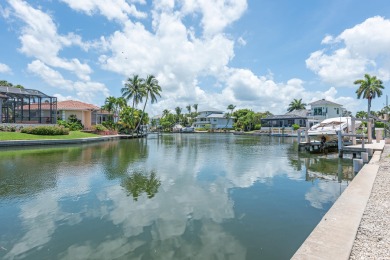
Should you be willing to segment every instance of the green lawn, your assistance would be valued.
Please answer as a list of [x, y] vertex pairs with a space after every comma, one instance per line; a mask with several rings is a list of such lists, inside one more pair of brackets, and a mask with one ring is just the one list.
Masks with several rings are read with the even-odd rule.
[[44, 135], [35, 135], [16, 132], [0, 132], [0, 140], [32, 140], [53, 139], [73, 139], [91, 137], [95, 137], [99, 136], [99, 135], [77, 131], [73, 131], [69, 132], [69, 135], [56, 135], [52, 136]]

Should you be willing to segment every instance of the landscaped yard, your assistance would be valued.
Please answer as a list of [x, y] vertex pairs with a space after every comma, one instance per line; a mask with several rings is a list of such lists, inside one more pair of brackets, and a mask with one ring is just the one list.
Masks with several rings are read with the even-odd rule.
[[92, 137], [96, 137], [100, 136], [96, 134], [82, 132], [78, 131], [71, 131], [70, 130], [69, 135], [36, 135], [28, 134], [17, 132], [0, 132], [0, 140], [4, 141], [5, 140], [32, 140], [51, 139], [72, 139], [83, 138]]

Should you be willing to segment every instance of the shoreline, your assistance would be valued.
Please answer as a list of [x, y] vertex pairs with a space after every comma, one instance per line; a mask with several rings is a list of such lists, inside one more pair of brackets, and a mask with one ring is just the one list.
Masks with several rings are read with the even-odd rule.
[[324, 216], [318, 224], [296, 252], [292, 258], [293, 259], [390, 259], [390, 223], [390, 145], [386, 144], [382, 151], [376, 151], [370, 161], [360, 170], [351, 183]]
[[145, 135], [102, 135], [104, 136], [90, 137], [70, 139], [50, 139], [28, 140], [14, 140], [0, 141], [0, 148], [5, 147], [16, 147], [26, 146], [49, 145], [72, 144], [81, 144], [86, 143], [106, 141], [118, 139], [132, 139], [145, 137]]

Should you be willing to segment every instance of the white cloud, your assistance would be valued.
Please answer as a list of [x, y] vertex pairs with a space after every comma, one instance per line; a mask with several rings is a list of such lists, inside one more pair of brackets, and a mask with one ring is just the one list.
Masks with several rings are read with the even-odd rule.
[[[353, 86], [353, 82], [357, 79], [362, 78], [365, 73], [376, 75], [386, 82], [390, 79], [390, 20], [378, 16], [369, 18], [362, 23], [357, 25], [352, 28], [344, 30], [341, 34], [335, 37], [329, 35], [324, 38], [322, 44], [328, 44], [330, 48], [313, 52], [306, 61], [307, 67], [319, 75], [322, 80], [337, 86]], [[343, 43], [342, 47], [338, 46]]]
[[229, 25], [240, 18], [247, 8], [247, 0], [216, 0], [212, 1], [206, 0], [191, 0], [189, 1], [183, 1], [183, 5], [182, 10], [185, 14], [189, 13], [193, 13], [200, 12], [202, 15], [202, 23], [204, 34], [207, 36], [216, 34], [221, 32]]
[[0, 73], [4, 73], [11, 74], [12, 72], [11, 68], [7, 65], [3, 63], [0, 63]]
[[74, 82], [70, 80], [64, 79], [60, 72], [54, 70], [42, 62], [42, 61], [36, 60], [29, 64], [28, 65], [28, 71], [32, 72], [40, 77], [47, 83], [51, 86], [69, 91], [72, 91], [76, 93], [78, 99], [86, 101], [91, 102], [97, 97], [102, 95], [106, 98], [109, 94], [109, 92], [105, 85], [101, 83], [88, 81], [87, 82], [79, 81]]
[[63, 47], [66, 46], [76, 45], [85, 49], [88, 48], [86, 44], [83, 44], [80, 37], [72, 33], [65, 36], [58, 35], [56, 26], [50, 16], [42, 11], [34, 8], [23, 1], [9, 0], [9, 4], [12, 6], [14, 15], [26, 23], [26, 24], [22, 29], [21, 35], [19, 38], [22, 44], [20, 51], [28, 56], [36, 58], [51, 66], [68, 70], [76, 74], [81, 80], [89, 80], [89, 75], [93, 70], [86, 64], [81, 63], [78, 59], [74, 58], [70, 59], [62, 58], [58, 56]]
[[[130, 4], [123, 0], [113, 0], [109, 1], [103, 0], [60, 0], [69, 5], [73, 9], [84, 12], [89, 15], [93, 15], [96, 12], [98, 12], [109, 20], [118, 20], [124, 22], [128, 20], [129, 15], [133, 16], [137, 18], [143, 18], [148, 17], [146, 13], [138, 11], [135, 5]], [[136, 1], [140, 3], [146, 3], [143, 1]]]

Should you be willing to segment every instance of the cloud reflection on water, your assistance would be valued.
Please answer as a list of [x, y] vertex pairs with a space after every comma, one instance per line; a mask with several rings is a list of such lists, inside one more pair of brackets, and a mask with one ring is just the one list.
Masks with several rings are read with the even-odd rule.
[[[280, 147], [267, 147], [255, 141], [246, 145], [247, 149], [240, 151], [229, 141], [224, 140], [224, 150], [215, 145], [213, 140], [197, 140], [189, 143], [180, 136], [180, 140], [170, 137], [166, 146], [163, 140], [148, 140], [144, 143], [140, 142], [136, 145], [145, 156], [138, 157], [132, 154], [128, 160], [130, 147], [121, 147], [114, 143], [103, 145], [98, 155], [92, 153], [95, 148], [84, 148], [80, 155], [84, 163], [70, 160], [65, 167], [58, 167], [55, 188], [42, 191], [35, 197], [21, 204], [19, 218], [23, 228], [17, 241], [6, 254], [6, 259], [22, 256], [30, 250], [37, 250], [46, 246], [50, 247], [53, 237], [61, 236], [60, 228], [64, 226], [76, 226], [80, 232], [87, 232], [83, 223], [93, 219], [106, 235], [95, 240], [93, 236], [87, 239], [69, 241], [65, 251], [58, 252], [58, 258], [64, 259], [129, 257], [136, 258], [147, 257], [151, 259], [182, 259], [190, 256], [190, 252], [203, 259], [231, 257], [235, 259], [245, 259], [246, 247], [220, 225], [235, 218], [234, 203], [228, 192], [233, 188], [248, 188], [258, 182], [272, 185], [273, 179], [278, 176], [283, 176], [296, 181], [305, 181], [306, 172], [291, 169], [291, 164], [286, 155]], [[119, 185], [122, 179], [141, 167], [147, 172], [154, 171], [162, 184], [152, 199], [148, 198], [146, 194], [140, 194], [137, 201], [130, 200], [123, 187]], [[333, 202], [339, 194], [334, 185], [320, 183], [307, 191], [305, 198], [314, 208], [321, 208], [324, 203]], [[104, 176], [111, 181], [104, 180]]]

